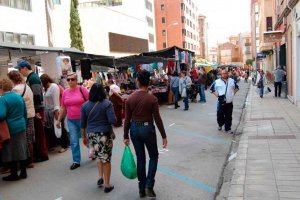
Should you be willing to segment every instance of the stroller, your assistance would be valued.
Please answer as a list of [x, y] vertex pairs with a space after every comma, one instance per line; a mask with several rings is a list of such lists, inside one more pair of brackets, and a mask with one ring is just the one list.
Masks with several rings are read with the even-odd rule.
[[196, 98], [198, 94], [199, 86], [198, 84], [194, 83], [188, 88], [187, 89], [187, 93], [188, 97], [191, 101], [192, 102], [197, 102], [197, 99]]

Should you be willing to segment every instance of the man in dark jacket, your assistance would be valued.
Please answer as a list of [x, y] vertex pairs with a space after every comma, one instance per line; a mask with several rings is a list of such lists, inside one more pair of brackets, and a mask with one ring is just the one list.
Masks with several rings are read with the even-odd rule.
[[207, 75], [205, 69], [202, 67], [199, 74], [199, 80], [198, 78], [199, 86], [199, 92], [200, 98], [199, 102], [202, 103], [206, 103], [205, 89], [206, 87]]

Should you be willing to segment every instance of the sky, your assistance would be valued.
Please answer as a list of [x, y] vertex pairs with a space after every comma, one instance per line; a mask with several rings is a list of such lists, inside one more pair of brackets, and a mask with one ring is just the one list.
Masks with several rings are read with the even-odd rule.
[[231, 35], [236, 35], [242, 32], [250, 32], [250, 1], [252, 0], [195, 0], [198, 4], [199, 8], [199, 12], [207, 17], [208, 27], [209, 27], [208, 34], [209, 47], [213, 47], [218, 43], [227, 41], [228, 37]]

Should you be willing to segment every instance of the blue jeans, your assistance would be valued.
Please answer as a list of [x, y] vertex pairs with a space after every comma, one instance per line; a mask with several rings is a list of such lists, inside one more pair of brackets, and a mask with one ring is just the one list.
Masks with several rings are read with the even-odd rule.
[[261, 86], [260, 91], [260, 97], [263, 97], [264, 92], [264, 88], [265, 87]]
[[172, 87], [171, 89], [175, 97], [175, 102], [178, 102], [179, 100], [179, 87]]
[[187, 97], [183, 97], [183, 101], [185, 106], [185, 109], [189, 109], [189, 104], [188, 95]]
[[[155, 127], [152, 123], [147, 125], [148, 126], [141, 125], [134, 122], [131, 122], [130, 130], [130, 134], [133, 145], [136, 153], [137, 159], [137, 172], [139, 183], [139, 187], [140, 191], [142, 191], [146, 188], [148, 188], [153, 189], [155, 181], [155, 175], [157, 170], [158, 158], [158, 151]], [[146, 163], [145, 146], [146, 146], [149, 156], [150, 159], [149, 164], [148, 170], [148, 174], [146, 177]]]
[[200, 84], [199, 87], [200, 101], [201, 102], [206, 102], [205, 89], [205, 85], [204, 84]]
[[69, 134], [71, 150], [72, 151], [73, 163], [78, 163], [79, 165], [81, 160], [80, 145], [79, 141], [80, 129], [80, 119], [72, 120], [68, 119], [67, 121], [69, 130]]

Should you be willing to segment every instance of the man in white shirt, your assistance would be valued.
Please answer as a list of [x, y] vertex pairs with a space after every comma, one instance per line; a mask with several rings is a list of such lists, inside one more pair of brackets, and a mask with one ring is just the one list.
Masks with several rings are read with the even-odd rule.
[[221, 78], [217, 79], [212, 85], [210, 91], [218, 98], [217, 115], [217, 121], [219, 126], [218, 130], [220, 131], [222, 130], [222, 126], [225, 125], [225, 132], [228, 133], [233, 133], [231, 130], [232, 121], [233, 103], [232, 104], [235, 95], [239, 88], [236, 82], [231, 78], [229, 78], [227, 70], [222, 70], [221, 74]]

